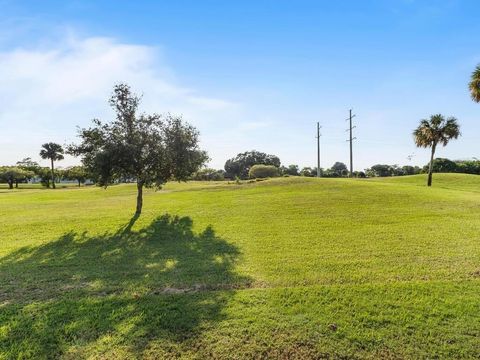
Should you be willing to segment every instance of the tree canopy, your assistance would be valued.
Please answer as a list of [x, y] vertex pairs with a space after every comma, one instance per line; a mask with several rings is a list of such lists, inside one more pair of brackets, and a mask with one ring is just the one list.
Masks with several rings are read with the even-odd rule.
[[6, 166], [4, 167], [0, 167], [0, 181], [7, 183], [10, 189], [13, 189], [15, 183], [15, 187], [18, 187], [18, 182], [24, 182], [33, 177], [34, 175], [33, 171], [26, 170], [19, 167], [13, 166]]
[[277, 156], [268, 154], [254, 150], [241, 153], [237, 154], [234, 158], [229, 159], [225, 164], [224, 168], [226, 172], [226, 176], [230, 178], [238, 177], [244, 179], [248, 178], [250, 168], [254, 165], [271, 165], [279, 168], [281, 163], [280, 160]]
[[281, 174], [286, 175], [295, 176], [299, 176], [300, 174], [300, 170], [298, 165], [296, 165], [292, 164], [287, 167], [284, 166], [280, 167], [280, 170]]
[[480, 102], [480, 63], [475, 69], [472, 74], [471, 76], [471, 80], [469, 83], [469, 88], [472, 99], [476, 102]]
[[68, 179], [69, 180], [74, 180], [78, 182], [78, 186], [80, 187], [82, 183], [85, 183], [88, 178], [88, 173], [85, 167], [83, 166], [73, 166], [64, 170], [64, 178]]
[[30, 157], [27, 157], [16, 163], [16, 166], [22, 169], [34, 172], [35, 173], [39, 172], [40, 166], [37, 162], [33, 161]]

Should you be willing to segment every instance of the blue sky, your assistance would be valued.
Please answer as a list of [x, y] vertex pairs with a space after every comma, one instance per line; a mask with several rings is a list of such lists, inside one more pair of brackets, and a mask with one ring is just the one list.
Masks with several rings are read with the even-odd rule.
[[[9, 165], [28, 155], [37, 160], [40, 145], [46, 141], [75, 142], [76, 125], [86, 126], [94, 116], [107, 120], [114, 117], [106, 102], [114, 83], [126, 81], [143, 96], [144, 111], [180, 113], [201, 131], [202, 145], [210, 154], [212, 167], [222, 168], [225, 161], [239, 152], [254, 149], [278, 155], [284, 164], [316, 165], [315, 125], [318, 120], [322, 126], [322, 167], [329, 167], [336, 161], [348, 162], [348, 146], [345, 120], [351, 107], [356, 115], [354, 168], [361, 170], [376, 163], [424, 165], [428, 160], [428, 151], [415, 148], [410, 134], [420, 119], [435, 113], [457, 116], [464, 136], [438, 151], [438, 156], [453, 158], [479, 157], [480, 105], [471, 102], [467, 89], [469, 75], [480, 60], [480, 2], [474, 1], [265, 1], [0, 1], [0, 163]], [[58, 165], [70, 165], [79, 160], [68, 158]]]

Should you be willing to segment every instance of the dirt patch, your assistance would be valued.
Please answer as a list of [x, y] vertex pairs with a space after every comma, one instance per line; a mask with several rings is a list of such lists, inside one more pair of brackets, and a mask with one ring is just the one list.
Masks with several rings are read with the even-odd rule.
[[79, 289], [83, 289], [91, 286], [91, 284], [87, 282], [80, 282], [82, 283], [66, 284], [60, 287], [60, 290], [63, 291], [69, 291]]
[[6, 300], [2, 302], [0, 302], [0, 310], [3, 306], [4, 307], [11, 304], [11, 301], [10, 300]]
[[477, 270], [473, 272], [470, 274], [474, 277], [480, 277], [480, 270]]
[[192, 292], [197, 292], [202, 290], [202, 286], [194, 286], [196, 287], [184, 288], [167, 287], [165, 288], [156, 290], [152, 293], [157, 294], [182, 294]]
[[201, 292], [205, 291], [228, 290], [237, 290], [251, 288], [253, 284], [216, 284], [212, 285], [200, 284], [196, 284], [190, 287], [166, 287], [152, 291], [152, 293], [157, 295], [164, 294], [180, 294]]

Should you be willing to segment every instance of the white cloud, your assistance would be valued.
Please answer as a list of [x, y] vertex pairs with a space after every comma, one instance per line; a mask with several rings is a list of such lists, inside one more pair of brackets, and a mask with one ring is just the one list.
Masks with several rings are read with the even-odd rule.
[[41, 143], [48, 141], [65, 142], [74, 140], [77, 125], [86, 126], [93, 117], [111, 119], [113, 115], [106, 102], [114, 84], [121, 82], [128, 82], [137, 93], [144, 94], [142, 108], [149, 112], [165, 112], [180, 113], [201, 130], [222, 122], [226, 118], [233, 117], [239, 110], [239, 105], [227, 100], [208, 96], [178, 84], [172, 70], [166, 65], [160, 48], [141, 45], [119, 43], [112, 38], [94, 37], [80, 39], [73, 36], [66, 36], [63, 40], [55, 44], [39, 48], [19, 48], [0, 53], [0, 164], [13, 163], [23, 157], [30, 156], [36, 159]]

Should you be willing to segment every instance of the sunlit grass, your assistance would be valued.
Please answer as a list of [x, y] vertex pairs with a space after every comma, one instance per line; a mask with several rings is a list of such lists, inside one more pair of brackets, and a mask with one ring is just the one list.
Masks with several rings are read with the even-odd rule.
[[480, 177], [457, 174], [434, 174], [433, 188], [424, 187], [424, 176], [364, 180], [285, 178], [253, 183], [170, 183], [161, 191], [146, 191], [143, 216], [134, 220], [135, 186], [119, 185], [105, 189], [90, 187], [49, 190], [38, 189], [0, 190], [0, 357], [130, 358], [134, 357], [155, 358], [248, 358], [257, 357], [289, 358], [350, 357], [403, 358], [469, 358], [478, 356], [480, 329], [480, 192]]

